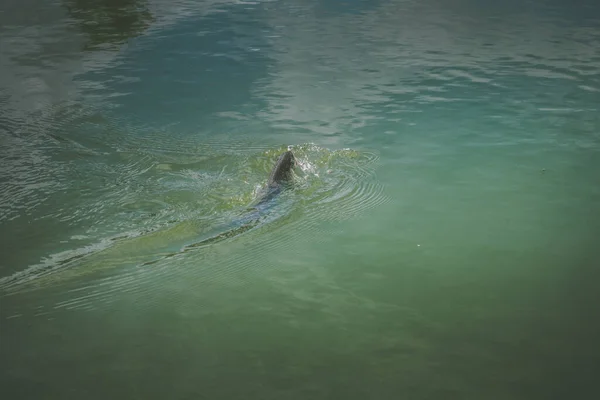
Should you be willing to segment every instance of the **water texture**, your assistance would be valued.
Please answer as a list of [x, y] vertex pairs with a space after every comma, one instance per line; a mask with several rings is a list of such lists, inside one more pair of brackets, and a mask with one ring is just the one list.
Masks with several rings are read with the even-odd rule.
[[[161, 0], [5, 0], [0, 7], [0, 395], [4, 398], [227, 399], [537, 399], [598, 398], [600, 320], [596, 309], [600, 299], [600, 5], [593, 1], [378, 0], [165, 1]], [[275, 159], [288, 148], [297, 156], [293, 183], [257, 218], [246, 217], [263, 191]]]

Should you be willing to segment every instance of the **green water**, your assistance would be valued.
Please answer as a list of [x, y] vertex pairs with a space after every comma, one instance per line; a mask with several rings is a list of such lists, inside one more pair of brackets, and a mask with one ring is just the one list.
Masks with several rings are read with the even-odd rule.
[[[64, 1], [28, 0], [0, 5], [0, 395], [10, 399], [160, 399], [449, 399], [537, 399], [596, 398], [599, 367], [600, 189], [600, 10], [594, 2], [509, 2], [499, 5], [481, 1], [270, 1], [262, 2]], [[230, 230], [231, 224], [258, 199], [277, 156], [289, 147], [298, 159], [293, 188], [281, 194], [268, 216], [248, 229]]]

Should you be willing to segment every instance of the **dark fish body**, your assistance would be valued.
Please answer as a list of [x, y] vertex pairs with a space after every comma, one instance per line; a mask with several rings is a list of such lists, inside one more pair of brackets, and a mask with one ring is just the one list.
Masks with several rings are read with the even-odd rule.
[[291, 151], [287, 151], [280, 155], [273, 168], [269, 177], [266, 193], [265, 193], [254, 207], [261, 211], [264, 205], [279, 194], [285, 185], [291, 181], [294, 167], [295, 167], [296, 163], [295, 157]]
[[273, 168], [269, 177], [266, 192], [244, 215], [231, 221], [223, 231], [221, 227], [221, 233], [214, 235], [195, 244], [192, 247], [200, 246], [216, 242], [226, 238], [235, 236], [249, 230], [258, 225], [263, 217], [269, 214], [273, 206], [277, 204], [276, 199], [277, 195], [289, 184], [293, 176], [293, 169], [296, 164], [295, 157], [291, 151], [285, 151], [278, 159]]
[[291, 151], [286, 151], [279, 157], [269, 177], [268, 184], [269, 187], [279, 187], [282, 183], [291, 181], [292, 176], [292, 171], [295, 166], [296, 162], [294, 155]]

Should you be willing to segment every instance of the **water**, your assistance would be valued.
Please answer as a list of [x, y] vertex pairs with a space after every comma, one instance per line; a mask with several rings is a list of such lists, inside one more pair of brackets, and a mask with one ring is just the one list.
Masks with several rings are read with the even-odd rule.
[[[597, 397], [600, 322], [597, 315], [600, 218], [600, 7], [592, 1], [567, 2], [403, 1], [146, 1], [10, 0], [0, 5], [0, 363], [0, 387], [5, 398], [203, 398], [220, 399], [423, 398], [532, 399]], [[247, 229], [224, 230], [256, 200], [278, 155], [289, 147], [299, 160], [294, 188], [282, 194], [265, 219]]]

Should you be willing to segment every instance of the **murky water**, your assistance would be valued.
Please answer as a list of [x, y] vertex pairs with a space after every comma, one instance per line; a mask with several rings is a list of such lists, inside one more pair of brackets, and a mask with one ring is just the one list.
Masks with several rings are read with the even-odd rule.
[[[9, 0], [0, 6], [0, 380], [6, 398], [212, 398], [300, 399], [311, 398], [469, 398], [502, 399], [595, 398], [600, 322], [597, 315], [600, 250], [600, 7], [591, 1], [490, 2], [474, 1], [160, 1]], [[293, 187], [278, 197], [263, 219], [237, 230], [230, 227], [259, 197], [277, 156], [289, 148], [298, 158]]]

